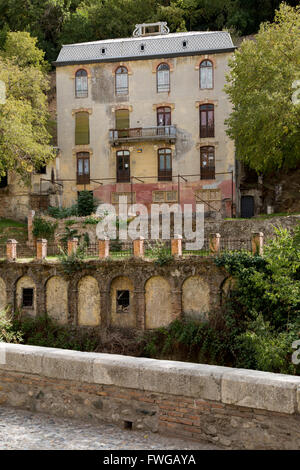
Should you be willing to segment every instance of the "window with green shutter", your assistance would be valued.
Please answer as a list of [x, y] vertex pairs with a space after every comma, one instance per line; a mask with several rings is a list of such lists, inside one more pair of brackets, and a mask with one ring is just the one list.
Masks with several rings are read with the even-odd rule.
[[89, 113], [85, 112], [78, 112], [75, 116], [76, 121], [75, 128], [75, 145], [86, 145], [90, 143], [89, 126]]

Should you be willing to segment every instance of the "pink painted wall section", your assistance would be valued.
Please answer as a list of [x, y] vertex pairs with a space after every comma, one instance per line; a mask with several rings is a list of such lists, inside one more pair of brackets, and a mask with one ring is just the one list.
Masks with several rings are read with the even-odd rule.
[[[155, 183], [120, 183], [103, 185], [94, 190], [94, 196], [104, 203], [114, 203], [112, 193], [134, 193], [135, 195], [133, 202], [146, 205], [149, 211], [152, 203], [154, 203], [153, 196], [153, 191], [178, 191], [178, 184], [174, 182], [159, 182]], [[202, 189], [221, 189], [221, 198], [223, 210], [223, 216], [230, 217], [231, 215], [231, 200], [235, 201], [235, 185], [232, 189], [232, 183], [231, 179], [220, 182], [216, 182], [215, 180], [209, 181], [184, 182], [180, 183], [179, 195], [181, 207], [185, 204], [193, 204], [193, 211], [195, 211], [196, 202], [195, 193], [196, 192]], [[169, 203], [171, 204], [177, 202], [175, 201]], [[130, 204], [130, 199], [128, 201]]]

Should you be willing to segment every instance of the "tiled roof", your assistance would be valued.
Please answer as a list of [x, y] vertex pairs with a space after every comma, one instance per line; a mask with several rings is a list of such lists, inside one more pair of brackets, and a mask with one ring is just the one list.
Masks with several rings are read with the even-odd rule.
[[[59, 55], [55, 64], [60, 65], [72, 63], [111, 61], [126, 59], [140, 59], [150, 57], [175, 56], [209, 52], [213, 51], [234, 50], [234, 46], [230, 34], [224, 31], [216, 32], [190, 32], [134, 38], [116, 39], [105, 40], [67, 45], [63, 45]], [[140, 49], [143, 44], [144, 50]]]

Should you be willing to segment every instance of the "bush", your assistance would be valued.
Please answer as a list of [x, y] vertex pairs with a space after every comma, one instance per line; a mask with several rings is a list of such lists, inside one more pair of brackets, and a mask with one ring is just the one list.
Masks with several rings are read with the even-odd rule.
[[155, 258], [155, 263], [161, 266], [166, 264], [172, 261], [173, 257], [170, 250], [164, 242], [160, 240], [156, 240], [155, 245], [148, 245], [150, 254], [151, 257]]
[[69, 208], [53, 207], [50, 206], [48, 209], [48, 213], [51, 217], [59, 219], [63, 219], [68, 217], [77, 216], [78, 216], [78, 208], [76, 203]]
[[24, 340], [25, 344], [55, 348], [92, 352], [95, 350], [99, 342], [99, 339], [96, 333], [86, 332], [79, 332], [69, 326], [59, 325], [49, 317], [46, 315], [35, 319], [29, 318], [24, 319], [21, 321], [15, 319], [14, 326], [16, 330], [20, 331]]
[[11, 343], [21, 343], [23, 340], [21, 331], [18, 330], [15, 326], [13, 322], [12, 317], [8, 309], [1, 311], [0, 312], [0, 342]]
[[32, 232], [34, 237], [37, 238], [44, 238], [48, 240], [49, 240], [53, 239], [55, 230], [57, 227], [57, 223], [53, 223], [44, 219], [40, 217], [35, 217], [33, 220], [33, 228]]
[[98, 205], [98, 204], [92, 193], [88, 191], [81, 191], [78, 196], [78, 201], [77, 205], [78, 209], [78, 215], [81, 216], [88, 216], [92, 214], [96, 209]]

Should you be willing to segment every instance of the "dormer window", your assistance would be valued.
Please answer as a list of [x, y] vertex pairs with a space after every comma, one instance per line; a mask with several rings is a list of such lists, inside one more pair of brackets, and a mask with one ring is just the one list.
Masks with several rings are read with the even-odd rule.
[[106, 54], [106, 48], [102, 48], [101, 51], [102, 55]]
[[140, 49], [143, 53], [145, 49], [145, 45], [143, 44], [140, 45]]
[[187, 41], [185, 40], [183, 40], [182, 44], [183, 48], [186, 48], [187, 46]]
[[135, 26], [135, 29], [133, 33], [133, 37], [137, 37], [148, 36], [157, 35], [168, 34], [170, 31], [168, 27], [166, 22], [159, 22], [155, 23], [149, 23], [139, 24]]

